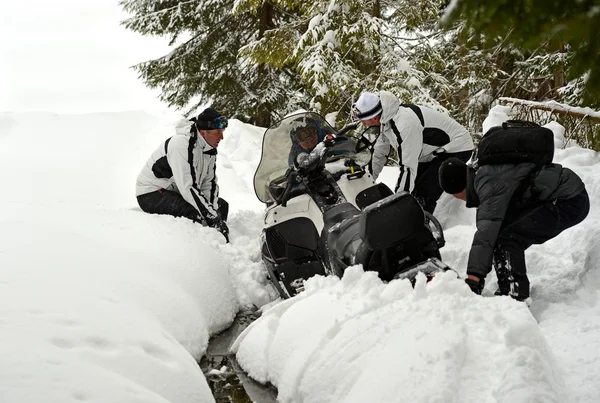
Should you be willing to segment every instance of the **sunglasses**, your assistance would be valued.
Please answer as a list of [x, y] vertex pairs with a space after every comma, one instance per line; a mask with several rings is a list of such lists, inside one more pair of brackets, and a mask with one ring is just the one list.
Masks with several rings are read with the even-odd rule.
[[296, 134], [296, 137], [300, 143], [311, 139], [317, 136], [317, 129], [313, 127], [309, 127], [311, 128], [307, 128], [300, 132]]
[[214, 129], [224, 129], [228, 127], [228, 121], [227, 117], [224, 116], [220, 116], [208, 123], [208, 126], [209, 130]]

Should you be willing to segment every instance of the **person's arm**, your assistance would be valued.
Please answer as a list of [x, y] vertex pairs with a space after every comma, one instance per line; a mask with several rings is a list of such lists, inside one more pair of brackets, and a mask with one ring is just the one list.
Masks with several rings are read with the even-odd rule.
[[[208, 221], [214, 220], [217, 216], [217, 212], [213, 206], [198, 188], [198, 181], [201, 178], [196, 178], [195, 163], [201, 161], [193, 161], [193, 157], [188, 151], [189, 143], [190, 139], [185, 136], [174, 136], [169, 144], [167, 155], [167, 159], [173, 172], [173, 177], [179, 191], [185, 200], [197, 209], [203, 218]], [[204, 158], [201, 153], [198, 158]]]
[[369, 166], [372, 176], [376, 180], [381, 172], [387, 161], [389, 156], [391, 147], [389, 139], [384, 135], [380, 134], [374, 144], [373, 149], [373, 154]]
[[[510, 202], [515, 189], [518, 184], [511, 180], [510, 183], [505, 181], [503, 174], [478, 172], [479, 177], [475, 183], [475, 188], [480, 200], [476, 220], [477, 230], [474, 236], [472, 246], [469, 255], [467, 266], [467, 275], [476, 277], [480, 279], [484, 279], [491, 270], [493, 255], [493, 251], [496, 245], [497, 239]], [[481, 167], [480, 170], [485, 169], [491, 167]]]
[[205, 195], [205, 198], [215, 211], [217, 210], [217, 204], [219, 193], [219, 189], [218, 182], [216, 174], [216, 156], [211, 158], [211, 156], [207, 155], [201, 155], [204, 159], [203, 163], [206, 163], [210, 164], [207, 174], [207, 178], [199, 178], [197, 179], [200, 184], [200, 188], [201, 194]]
[[401, 142], [398, 151], [400, 172], [396, 186], [395, 191], [405, 191], [412, 192], [414, 188], [420, 153], [421, 155], [423, 144], [423, 128], [417, 116], [410, 109], [402, 108], [394, 118]]

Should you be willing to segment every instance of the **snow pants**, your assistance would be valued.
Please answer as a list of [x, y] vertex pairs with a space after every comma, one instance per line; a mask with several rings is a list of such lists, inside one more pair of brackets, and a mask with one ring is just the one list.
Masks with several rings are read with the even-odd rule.
[[589, 198], [586, 189], [571, 199], [561, 199], [536, 205], [519, 212], [509, 212], [500, 231], [494, 251], [493, 266], [496, 271], [499, 287], [495, 295], [509, 295], [518, 300], [524, 300], [530, 296], [530, 283], [526, 274], [525, 251], [533, 244], [541, 244], [555, 237], [566, 229], [578, 224], [587, 216], [590, 206]]
[[438, 155], [431, 161], [423, 163], [419, 163], [417, 170], [417, 174], [414, 188], [412, 193], [420, 203], [424, 210], [432, 214], [443, 191], [439, 183], [439, 167], [446, 159], [454, 157], [466, 162], [470, 159], [473, 151], [465, 151], [456, 153], [443, 153]]
[[[165, 190], [159, 190], [157, 191], [148, 193], [137, 197], [138, 203], [141, 209], [148, 213], [171, 215], [177, 217], [185, 217], [195, 222], [205, 224], [206, 220], [200, 213], [177, 192]], [[217, 210], [223, 220], [226, 222], [229, 208], [227, 201], [218, 197]]]

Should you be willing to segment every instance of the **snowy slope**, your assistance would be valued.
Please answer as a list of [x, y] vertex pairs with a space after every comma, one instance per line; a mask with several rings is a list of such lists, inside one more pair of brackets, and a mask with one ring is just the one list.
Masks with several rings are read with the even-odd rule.
[[[204, 351], [209, 337], [230, 324], [237, 309], [266, 304], [276, 296], [266, 283], [258, 248], [263, 208], [254, 195], [251, 181], [260, 156], [262, 129], [233, 121], [219, 148], [218, 167], [222, 195], [231, 203], [231, 244], [225, 244], [220, 234], [182, 219], [143, 214], [134, 199], [135, 176], [151, 152], [172, 132], [177, 115], [124, 112], [100, 114], [74, 115], [0, 113], [0, 166], [4, 191], [0, 203], [0, 402], [63, 402], [90, 400], [122, 402], [212, 402], [213, 398], [195, 361]], [[371, 401], [454, 402], [482, 401], [541, 402], [598, 402], [600, 380], [600, 317], [597, 239], [600, 174], [597, 153], [570, 147], [556, 152], [556, 159], [582, 175], [592, 199], [592, 211], [586, 221], [552, 241], [527, 251], [534, 301], [530, 309], [507, 298], [483, 298], [472, 295], [461, 282], [447, 276], [414, 290], [402, 281], [384, 285], [378, 279], [355, 268], [342, 280], [317, 278], [309, 282], [306, 294], [275, 305], [239, 340], [238, 359], [254, 377], [277, 384], [282, 401]], [[474, 212], [447, 197], [440, 203], [440, 217], [446, 229], [447, 246], [441, 251], [445, 262], [463, 271], [474, 228]], [[385, 169], [382, 179], [392, 182], [397, 171]], [[488, 283], [487, 297], [494, 286], [493, 276]]]
[[[209, 336], [229, 325], [241, 304], [270, 302], [270, 289], [258, 285], [261, 267], [250, 259], [251, 252], [227, 245], [216, 231], [198, 226], [184, 219], [146, 215], [138, 209], [134, 195], [135, 178], [149, 154], [166, 138], [173, 134], [172, 124], [178, 116], [126, 112], [120, 113], [79, 115], [29, 114], [0, 114], [0, 166], [4, 191], [0, 203], [0, 335], [0, 402], [35, 402], [43, 395], [45, 403], [90, 400], [121, 402], [189, 402], [212, 401], [212, 396], [194, 358], [200, 358], [206, 347]], [[260, 217], [255, 213], [233, 213], [231, 234], [246, 247], [256, 251]], [[234, 210], [249, 190], [236, 183], [229, 193]], [[234, 152], [223, 160], [233, 166], [239, 164]], [[225, 176], [236, 177], [228, 169], [220, 168]], [[243, 134], [250, 136], [258, 131], [250, 129]], [[246, 154], [239, 166], [248, 164]]]

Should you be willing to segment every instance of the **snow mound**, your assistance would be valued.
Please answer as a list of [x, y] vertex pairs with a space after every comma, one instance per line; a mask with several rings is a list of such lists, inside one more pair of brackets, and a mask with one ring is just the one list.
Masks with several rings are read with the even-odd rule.
[[241, 335], [234, 346], [239, 363], [258, 381], [273, 383], [278, 389], [280, 402], [363, 402], [367, 401], [396, 402], [445, 402], [449, 401], [472, 402], [563, 402], [564, 391], [551, 354], [535, 320], [526, 306], [509, 298], [483, 298], [476, 296], [451, 272], [440, 275], [426, 285], [424, 277], [420, 277], [414, 290], [406, 279], [383, 284], [373, 272], [364, 273], [358, 265], [348, 270], [342, 280], [317, 278], [307, 281], [307, 290], [298, 296], [268, 310]]

